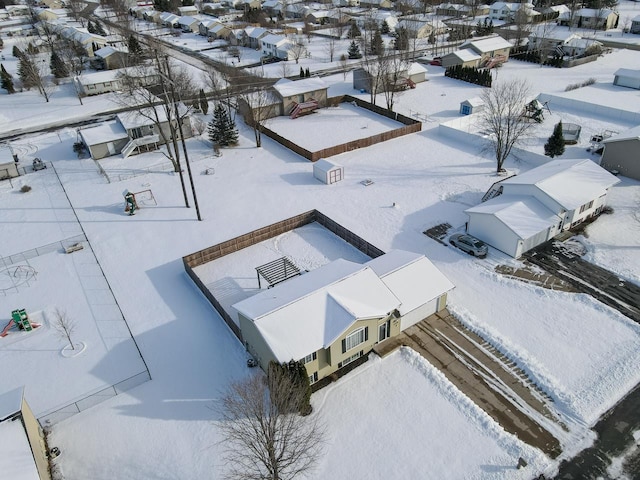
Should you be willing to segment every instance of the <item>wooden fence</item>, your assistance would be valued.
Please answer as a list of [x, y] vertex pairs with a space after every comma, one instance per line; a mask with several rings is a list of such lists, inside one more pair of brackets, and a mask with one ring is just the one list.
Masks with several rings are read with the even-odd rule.
[[342, 96], [327, 98], [327, 105], [337, 105], [345, 102], [354, 103], [360, 107], [368, 110], [385, 117], [402, 123], [404, 126], [399, 128], [368, 137], [344, 143], [313, 152], [303, 148], [263, 126], [262, 131], [265, 135], [269, 137], [303, 157], [313, 162], [322, 158], [326, 158], [357, 149], [366, 147], [402, 136], [421, 131], [422, 123], [417, 120], [372, 104], [361, 99], [347, 95]]
[[375, 258], [385, 253], [384, 252], [320, 212], [316, 210], [312, 210], [258, 229], [183, 257], [183, 263], [186, 272], [196, 285], [222, 317], [234, 334], [242, 341], [242, 335], [240, 329], [220, 303], [193, 270], [194, 268], [274, 237], [311, 223], [315, 221], [371, 258]]

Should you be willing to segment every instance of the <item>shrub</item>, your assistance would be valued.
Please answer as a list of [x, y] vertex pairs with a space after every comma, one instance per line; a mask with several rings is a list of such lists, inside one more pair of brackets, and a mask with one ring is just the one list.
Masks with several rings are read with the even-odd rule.
[[33, 188], [28, 185], [23, 185], [20, 189], [20, 190], [22, 193], [26, 193], [32, 190], [32, 189]]
[[569, 91], [573, 90], [590, 85], [594, 84], [596, 82], [596, 78], [589, 78], [589, 79], [582, 82], [568, 85], [565, 89], [565, 91]]

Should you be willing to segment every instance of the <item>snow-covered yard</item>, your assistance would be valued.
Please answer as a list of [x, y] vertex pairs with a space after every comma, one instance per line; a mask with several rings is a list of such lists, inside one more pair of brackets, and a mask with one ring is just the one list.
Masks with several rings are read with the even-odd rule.
[[[418, 112], [429, 115], [423, 131], [335, 157], [345, 168], [345, 180], [331, 186], [320, 184], [312, 176], [312, 164], [264, 136], [262, 148], [256, 149], [252, 131], [240, 122], [240, 145], [213, 159], [203, 137], [187, 141], [203, 222], [197, 222], [193, 206], [185, 208], [177, 174], [151, 173], [108, 184], [90, 159], [77, 160], [73, 154], [74, 129], [12, 141], [13, 148], [22, 149], [26, 161], [37, 155], [53, 162], [74, 209], [147, 362], [153, 380], [55, 425], [50, 442], [65, 453], [58, 459], [68, 479], [220, 477], [225, 471], [216, 414], [211, 409], [231, 381], [250, 375], [243, 348], [184, 272], [180, 257], [263, 226], [315, 208], [383, 250], [398, 248], [425, 254], [457, 286], [448, 299], [453, 312], [513, 360], [554, 400], [553, 407], [568, 425], [568, 432], [554, 430], [568, 456], [592, 440], [590, 425], [640, 380], [640, 326], [586, 296], [546, 290], [502, 277], [492, 270], [496, 261], [512, 261], [492, 250], [486, 261], [474, 259], [421, 234], [427, 228], [445, 221], [458, 228], [467, 220], [463, 210], [476, 203], [495, 179], [495, 161], [477, 144], [464, 144], [438, 134], [436, 120], [456, 118], [460, 101], [478, 95], [481, 88], [443, 77], [440, 67], [429, 68], [429, 81], [397, 97], [397, 111], [409, 115]], [[313, 395], [315, 412], [327, 421], [327, 450], [311, 478], [432, 478], [529, 479], [542, 472], [551, 473], [558, 464], [503, 431], [420, 357], [404, 349], [383, 360], [374, 359], [333, 385]], [[61, 344], [48, 327], [9, 347], [0, 346], [4, 365], [33, 361], [30, 371], [12, 370], [3, 387], [26, 385], [27, 399], [45, 410], [79, 394], [74, 388], [90, 390], [115, 376], [129, 357], [117, 355], [100, 343], [100, 329], [90, 321], [78, 333], [87, 346], [84, 354], [69, 359], [60, 355]], [[73, 220], [52, 201], [46, 175], [36, 172], [0, 188], [0, 243], [3, 256], [69, 237]], [[611, 203], [615, 211], [587, 228], [588, 257], [637, 283], [640, 269], [640, 224], [632, 213], [640, 193], [640, 182], [626, 179], [612, 190]], [[83, 298], [86, 288], [76, 264], [87, 252], [48, 254], [29, 261], [40, 273], [32, 285], [0, 297], [3, 318], [13, 309], [44, 310], [63, 304], [78, 320], [87, 318], [90, 302]], [[500, 70], [499, 79], [527, 76], [536, 92], [562, 92], [567, 84], [594, 76], [600, 82], [612, 82], [612, 73], [624, 62], [639, 62], [640, 52], [612, 52], [598, 62], [564, 71], [511, 61]], [[152, 190], [158, 205], [141, 208], [133, 218], [123, 212], [122, 190]], [[333, 132], [314, 121], [320, 114], [293, 121], [310, 137], [326, 141]], [[159, 162], [158, 152], [113, 161], [114, 170]], [[341, 74], [329, 78], [330, 95], [355, 92]], [[3, 108], [6, 123], [21, 125], [19, 114]], [[506, 168], [524, 171], [536, 165], [509, 160]], [[329, 257], [324, 240], [312, 265]], [[516, 471], [517, 457], [525, 458], [530, 466]], [[34, 187], [27, 195], [16, 191], [25, 183]], [[50, 367], [68, 383], [52, 381]], [[199, 175], [205, 167], [215, 167], [215, 175]], [[254, 271], [236, 273], [255, 281]], [[375, 182], [366, 188], [359, 182], [367, 177]], [[57, 275], [71, 278], [68, 288]], [[287, 245], [296, 235], [280, 239]]]

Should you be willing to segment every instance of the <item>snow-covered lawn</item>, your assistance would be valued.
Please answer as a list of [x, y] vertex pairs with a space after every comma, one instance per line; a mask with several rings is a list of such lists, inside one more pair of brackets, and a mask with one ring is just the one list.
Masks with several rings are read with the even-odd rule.
[[[469, 327], [481, 333], [514, 361], [549, 394], [570, 431], [555, 431], [568, 455], [593, 438], [587, 428], [640, 379], [640, 326], [586, 296], [545, 290], [505, 278], [492, 271], [496, 261], [511, 261], [493, 250], [483, 262], [423, 236], [424, 229], [445, 221], [458, 228], [467, 220], [463, 210], [476, 203], [496, 178], [494, 160], [478, 144], [458, 142], [438, 134], [436, 121], [426, 121], [424, 131], [335, 157], [345, 168], [345, 180], [331, 186], [320, 184], [312, 176], [312, 164], [264, 136], [262, 148], [255, 148], [252, 130], [240, 123], [240, 145], [213, 159], [204, 140], [196, 138], [188, 142], [203, 222], [196, 221], [194, 208], [185, 208], [177, 174], [147, 174], [108, 184], [91, 159], [77, 160], [72, 152], [75, 130], [20, 139], [27, 162], [36, 155], [52, 161], [145, 358], [153, 380], [56, 425], [49, 443], [65, 452], [59, 459], [67, 479], [148, 478], [218, 478], [225, 472], [213, 406], [230, 381], [250, 374], [243, 348], [184, 272], [180, 257], [263, 226], [315, 208], [383, 250], [397, 248], [423, 253], [457, 286], [448, 299], [451, 307]], [[327, 420], [328, 448], [312, 478], [431, 478], [465, 478], [531, 478], [558, 465], [505, 433], [422, 360], [403, 350], [383, 360], [373, 360], [311, 398], [317, 413]], [[0, 243], [3, 256], [66, 237], [69, 221], [45, 195], [39, 171], [0, 189]], [[640, 182], [626, 179], [611, 192], [612, 213], [587, 228], [588, 257], [635, 281], [640, 267], [640, 223], [633, 220], [634, 205], [640, 195]], [[27, 398], [43, 399], [57, 387], [37, 360], [50, 355], [58, 376], [79, 377], [87, 389], [116, 372], [117, 366], [105, 363], [112, 355], [90, 336], [97, 327], [88, 325], [79, 337], [87, 340], [87, 351], [77, 358], [62, 358], [48, 330], [33, 333], [32, 342], [46, 341], [47, 352], [0, 350], [6, 366], [38, 355], [35, 366], [23, 375], [13, 369], [7, 389], [25, 383]], [[34, 258], [43, 274], [32, 286], [0, 298], [5, 318], [13, 308], [44, 309], [64, 303], [80, 320], [87, 310], [79, 280], [70, 288], [50, 278], [51, 270], [73, 269], [53, 261], [75, 262], [76, 254]], [[594, 76], [600, 82], [612, 82], [614, 69], [640, 60], [640, 52], [612, 52], [597, 62], [564, 71], [509, 61], [499, 72], [500, 79], [526, 75], [536, 92], [563, 92], [566, 85]], [[478, 95], [480, 88], [443, 77], [441, 68], [430, 67], [429, 81], [397, 98], [397, 110], [403, 114], [425, 113], [431, 120], [457, 118], [460, 101]], [[122, 190], [152, 190], [159, 205], [144, 207], [131, 218], [123, 212]], [[355, 92], [341, 74], [329, 78], [330, 95]], [[133, 170], [162, 158], [157, 152], [128, 158]], [[308, 137], [330, 134], [314, 124], [314, 115], [302, 119]], [[536, 165], [508, 160], [508, 169], [525, 170]], [[73, 389], [62, 383], [56, 396], [75, 397]], [[3, 115], [19, 129], [19, 116], [3, 108]], [[33, 191], [25, 195], [16, 192], [22, 182], [32, 184]], [[530, 463], [526, 469], [513, 469], [520, 455]], [[84, 356], [102, 367], [78, 366]], [[215, 175], [199, 175], [205, 167], [215, 167]], [[365, 177], [375, 181], [369, 187], [359, 184]], [[637, 91], [629, 89], [630, 106]], [[127, 168], [114, 159], [114, 168]]]

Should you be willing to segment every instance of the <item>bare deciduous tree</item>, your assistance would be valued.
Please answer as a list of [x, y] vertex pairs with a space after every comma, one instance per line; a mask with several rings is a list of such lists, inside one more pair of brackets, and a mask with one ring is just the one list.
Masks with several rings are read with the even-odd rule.
[[484, 103], [483, 109], [480, 115], [483, 129], [489, 133], [489, 141], [490, 149], [494, 152], [497, 163], [497, 173], [503, 172], [503, 164], [511, 152], [512, 148], [523, 138], [533, 125], [523, 114], [524, 107], [530, 98], [530, 86], [526, 79], [512, 79], [507, 81], [495, 82], [491, 88], [485, 89], [481, 96]]
[[301, 390], [294, 387], [290, 377], [282, 375], [275, 379], [271, 374], [268, 382], [264, 375], [255, 375], [243, 381], [232, 383], [228, 392], [223, 397], [219, 408], [222, 421], [220, 425], [226, 441], [226, 457], [229, 467], [228, 477], [232, 479], [253, 480], [289, 480], [311, 471], [321, 454], [324, 429], [316, 413], [302, 418], [297, 412], [300, 401]]
[[261, 135], [266, 122], [270, 118], [276, 116], [276, 106], [279, 102], [274, 93], [267, 87], [259, 87], [250, 91], [238, 95], [240, 109], [243, 115], [245, 122], [253, 128], [256, 143], [256, 147], [261, 147]]
[[307, 50], [304, 44], [304, 39], [299, 36], [295, 38], [294, 44], [290, 48], [290, 52], [297, 65], [299, 63], [299, 59], [303, 57], [307, 52]]
[[75, 331], [75, 321], [69, 317], [66, 311], [56, 308], [53, 315], [54, 315], [53, 326], [57, 333], [59, 337], [60, 337], [68, 342], [71, 349], [75, 351], [75, 347], [73, 342], [72, 337]]

